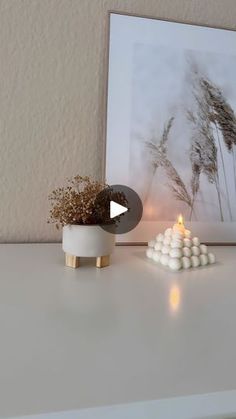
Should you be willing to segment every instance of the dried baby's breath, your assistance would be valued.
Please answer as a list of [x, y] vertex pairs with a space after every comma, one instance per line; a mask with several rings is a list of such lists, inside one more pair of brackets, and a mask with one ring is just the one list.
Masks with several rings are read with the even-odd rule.
[[[72, 224], [81, 225], [106, 224], [111, 223], [109, 208], [109, 204], [110, 200], [114, 200], [122, 205], [127, 205], [127, 201], [123, 192], [115, 192], [104, 183], [92, 180], [88, 177], [77, 176], [67, 180], [67, 186], [58, 188], [52, 191], [49, 197], [51, 204], [50, 214], [48, 222], [56, 224], [56, 227]], [[107, 192], [103, 194], [100, 194], [103, 191]], [[97, 198], [99, 194], [99, 199]]]

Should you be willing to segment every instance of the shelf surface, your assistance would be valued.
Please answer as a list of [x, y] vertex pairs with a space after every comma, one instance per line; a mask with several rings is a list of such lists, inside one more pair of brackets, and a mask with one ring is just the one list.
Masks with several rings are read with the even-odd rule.
[[176, 273], [172, 273], [146, 259], [144, 247], [116, 247], [111, 266], [103, 269], [94, 268], [94, 260], [82, 259], [80, 268], [75, 270], [64, 266], [64, 255], [59, 244], [37, 244], [5, 245], [0, 246], [0, 418], [7, 417], [131, 403], [208, 393], [236, 390], [236, 365], [235, 361], [236, 331], [236, 247], [216, 247], [211, 249], [217, 256], [217, 264], [204, 268]]

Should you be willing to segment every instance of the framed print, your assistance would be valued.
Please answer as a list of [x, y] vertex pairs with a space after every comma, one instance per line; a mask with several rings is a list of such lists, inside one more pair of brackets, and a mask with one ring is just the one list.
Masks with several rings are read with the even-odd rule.
[[207, 243], [236, 243], [236, 237], [236, 32], [228, 30], [206, 27], [114, 13], [110, 14], [106, 149], [106, 179], [109, 184], [124, 184], [134, 189], [143, 201], [143, 218], [139, 225], [132, 231], [116, 238], [122, 242], [145, 242], [165, 228], [171, 226], [179, 214], [183, 215], [186, 226]]

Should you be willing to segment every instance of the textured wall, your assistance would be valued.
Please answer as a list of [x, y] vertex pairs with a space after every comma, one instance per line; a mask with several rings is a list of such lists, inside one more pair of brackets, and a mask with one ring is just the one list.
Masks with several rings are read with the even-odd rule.
[[46, 224], [48, 207], [47, 198], [48, 192], [56, 186], [61, 184], [66, 177], [79, 173], [92, 175], [97, 178], [101, 177], [104, 145], [103, 123], [104, 119], [104, 98], [106, 61], [107, 10], [116, 10], [228, 28], [236, 29], [236, 0], [0, 0], [0, 201], [0, 242], [27, 241], [47, 241], [58, 240], [60, 236], [53, 227]]

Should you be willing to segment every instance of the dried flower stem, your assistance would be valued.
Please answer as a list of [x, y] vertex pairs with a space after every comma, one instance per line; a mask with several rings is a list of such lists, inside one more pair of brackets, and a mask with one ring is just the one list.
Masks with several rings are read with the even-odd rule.
[[167, 143], [169, 135], [174, 119], [172, 116], [164, 127], [162, 136], [160, 142], [157, 144], [151, 141], [146, 142], [146, 146], [149, 148], [152, 160], [152, 165], [154, 169], [154, 175], [158, 167], [164, 169], [168, 179], [168, 186], [171, 190], [176, 200], [183, 202], [191, 208], [192, 204], [192, 199], [183, 180], [167, 156]]
[[221, 197], [219, 182], [219, 177], [217, 172], [217, 175], [215, 175], [215, 183], [218, 199], [219, 208], [220, 214], [220, 220], [223, 221], [224, 221], [222, 206]]
[[233, 162], [234, 178], [235, 195], [236, 197], [236, 157], [235, 146], [234, 144], [232, 156]]
[[226, 191], [226, 195], [228, 208], [230, 216], [231, 222], [232, 220], [232, 213], [230, 203], [229, 193], [227, 180], [226, 176], [226, 172], [224, 160], [223, 153], [221, 145], [221, 142], [219, 136], [218, 128], [216, 122], [214, 122], [216, 134], [217, 134], [217, 140], [220, 152], [222, 166], [224, 178], [224, 180]]

